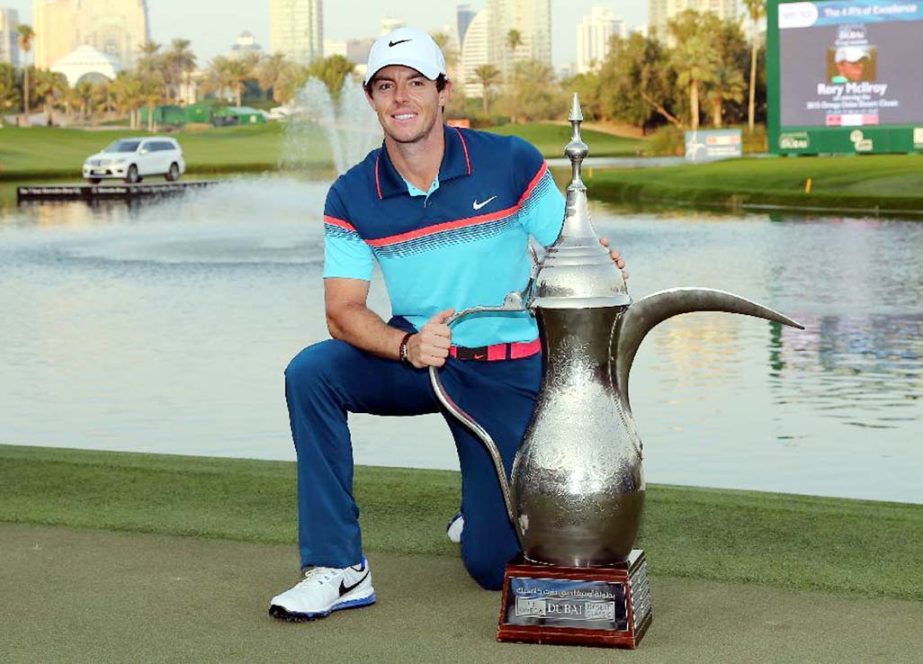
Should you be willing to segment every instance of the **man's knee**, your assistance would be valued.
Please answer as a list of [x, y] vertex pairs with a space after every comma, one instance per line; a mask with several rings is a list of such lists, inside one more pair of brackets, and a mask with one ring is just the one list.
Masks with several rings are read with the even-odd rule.
[[342, 353], [341, 346], [345, 343], [334, 340], [326, 340], [305, 348], [292, 359], [285, 370], [286, 385], [290, 389], [294, 388], [301, 389], [317, 385], [330, 378], [337, 364], [337, 356]]
[[506, 564], [515, 556], [515, 552], [499, 555], [495, 553], [491, 555], [485, 552], [471, 552], [463, 555], [463, 561], [466, 569], [471, 577], [483, 588], [489, 590], [502, 590], [505, 568]]

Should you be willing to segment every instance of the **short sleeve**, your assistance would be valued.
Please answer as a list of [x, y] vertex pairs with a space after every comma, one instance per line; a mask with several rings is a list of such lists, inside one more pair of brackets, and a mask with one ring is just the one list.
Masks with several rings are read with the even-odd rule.
[[514, 169], [521, 188], [519, 219], [525, 231], [535, 237], [538, 242], [544, 246], [549, 246], [558, 238], [563, 224], [565, 208], [565, 200], [554, 181], [547, 163], [535, 147], [521, 139], [516, 138], [514, 142], [513, 156], [514, 160]]
[[355, 227], [351, 224], [346, 210], [334, 185], [329, 191], [326, 199], [324, 213], [325, 258], [323, 278], [348, 278], [370, 281], [374, 264], [374, 256], [370, 247], [361, 237]]

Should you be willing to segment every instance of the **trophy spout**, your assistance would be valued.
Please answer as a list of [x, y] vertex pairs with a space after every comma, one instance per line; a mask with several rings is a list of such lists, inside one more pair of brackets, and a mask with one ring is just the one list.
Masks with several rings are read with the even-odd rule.
[[630, 412], [628, 383], [630, 370], [637, 351], [646, 334], [657, 325], [667, 319], [677, 315], [699, 311], [716, 311], [741, 314], [765, 319], [800, 329], [805, 329], [802, 325], [790, 318], [772, 309], [725, 291], [701, 288], [675, 288], [653, 294], [633, 303], [617, 323], [620, 327], [612, 337], [615, 377], [624, 408]]

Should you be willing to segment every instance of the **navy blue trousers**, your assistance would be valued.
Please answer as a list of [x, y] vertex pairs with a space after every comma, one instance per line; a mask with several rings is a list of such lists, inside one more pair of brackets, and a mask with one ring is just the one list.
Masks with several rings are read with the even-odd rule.
[[[353, 455], [347, 420], [349, 412], [382, 415], [414, 415], [443, 412], [456, 443], [462, 478], [462, 510], [466, 518], [460, 551], [467, 571], [485, 589], [501, 588], [505, 564], [519, 552], [518, 542], [508, 518], [492, 460], [480, 440], [441, 407], [430, 384], [428, 372], [394, 361], [375, 357], [339, 340], [328, 340], [303, 349], [286, 368], [286, 396], [297, 457], [300, 555], [302, 566], [346, 567], [361, 562], [362, 548], [357, 505], [353, 497]], [[509, 478], [514, 455], [532, 414], [541, 379], [541, 356], [491, 362], [450, 359], [440, 371], [444, 386], [453, 399], [491, 434], [498, 446]]]

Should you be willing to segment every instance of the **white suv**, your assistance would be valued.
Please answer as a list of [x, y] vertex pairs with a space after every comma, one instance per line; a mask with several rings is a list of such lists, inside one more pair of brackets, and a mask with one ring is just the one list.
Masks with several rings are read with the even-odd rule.
[[181, 148], [175, 139], [162, 137], [150, 137], [148, 138], [128, 138], [117, 140], [98, 153], [87, 158], [83, 165], [83, 176], [92, 184], [97, 184], [103, 179], [123, 179], [128, 183], [138, 183], [147, 175], [163, 175], [167, 181], [176, 181], [185, 172], [186, 167]]

